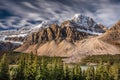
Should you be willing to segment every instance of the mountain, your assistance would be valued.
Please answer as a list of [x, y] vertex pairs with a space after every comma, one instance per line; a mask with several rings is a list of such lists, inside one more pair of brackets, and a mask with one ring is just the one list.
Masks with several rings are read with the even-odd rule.
[[66, 26], [75, 27], [76, 29], [77, 30], [81, 32], [84, 32], [90, 34], [94, 34], [99, 35], [105, 32], [105, 30], [102, 30], [104, 29], [100, 26], [98, 25], [100, 24], [98, 24], [91, 18], [84, 15], [79, 14], [75, 14], [75, 16], [70, 20], [63, 22], [61, 26]]
[[107, 27], [99, 23], [98, 24], [105, 32], [109, 29]]
[[49, 27], [49, 25], [56, 23], [58, 22], [55, 21], [43, 21], [38, 25], [30, 28], [30, 32], [33, 33], [31, 32], [36, 32], [40, 30], [41, 29], [43, 29]]
[[84, 39], [76, 43], [76, 47], [69, 56], [68, 58], [64, 59], [64, 62], [69, 63], [74, 63], [82, 61], [80, 60], [87, 56], [96, 55], [103, 55], [108, 54], [112, 55], [119, 54], [120, 52], [119, 48], [113, 45], [103, 41], [99, 39], [101, 36], [95, 36], [97, 37], [93, 37], [85, 39]]
[[[20, 51], [28, 53], [32, 52], [39, 55], [43, 55], [56, 56], [63, 56], [65, 57], [71, 54], [72, 50], [74, 51], [74, 50], [76, 46], [76, 42], [81, 41], [81, 40], [89, 38], [89, 37], [101, 34], [104, 32], [105, 32], [93, 19], [83, 15], [78, 14], [76, 15], [70, 20], [65, 21], [59, 25], [57, 24], [42, 25], [42, 27], [41, 29], [41, 25], [36, 27], [35, 26], [35, 30], [37, 30], [37, 32], [34, 32], [27, 36], [27, 37], [24, 42], [22, 46], [15, 50], [15, 51], [22, 52]], [[34, 30], [34, 27], [33, 28]]]
[[[87, 16], [79, 14], [76, 14], [73, 18], [62, 22], [62, 23], [57, 24], [56, 22], [52, 21], [44, 21], [39, 24], [35, 26], [27, 27], [23, 27], [17, 30], [12, 30], [4, 31], [0, 32], [1, 41], [4, 41], [6, 44], [10, 42], [11, 43], [12, 43], [14, 47], [14, 44], [19, 43], [21, 46], [17, 48], [14, 48], [15, 50], [13, 51], [22, 52], [29, 53], [33, 52], [35, 54], [39, 55], [52, 56], [67, 57], [64, 61], [69, 63], [70, 62], [79, 62], [83, 58], [86, 56], [91, 55], [110, 54], [114, 55], [115, 54], [119, 54], [119, 47], [113, 44], [111, 44], [111, 42], [112, 41], [117, 40], [118, 36], [112, 36], [117, 34], [119, 35], [119, 22], [115, 24], [112, 28], [108, 29], [103, 25], [96, 22], [91, 18]], [[114, 41], [117, 42], [118, 44], [118, 41]], [[116, 32], [117, 30], [118, 32]], [[112, 40], [110, 41], [108, 40]], [[4, 35], [6, 36], [3, 36]], [[13, 47], [12, 49], [13, 50]]]
[[97, 55], [112, 54], [110, 55], [120, 54], [120, 21], [119, 21], [109, 29], [108, 30], [107, 29], [105, 33], [99, 36], [92, 37], [90, 38], [84, 39], [79, 42], [78, 42], [76, 46], [77, 46], [75, 50], [71, 55], [70, 57], [69, 55], [69, 58], [63, 60], [68, 63], [73, 62], [80, 62], [83, 57], [90, 55]]
[[5, 42], [0, 42], [0, 55], [3, 53], [8, 51], [8, 52], [13, 50], [21, 46], [21, 45], [17, 43]]
[[95, 33], [101, 33], [105, 32], [93, 19], [87, 16], [79, 14], [76, 14], [71, 21], [77, 25], [78, 25], [78, 30], [80, 30], [81, 32], [81, 30], [89, 32], [94, 34]]
[[100, 39], [108, 43], [119, 46], [120, 48], [120, 21], [119, 21], [114, 25], [108, 30], [107, 30], [105, 34], [104, 33]]
[[18, 48], [18, 46], [22, 45], [27, 36], [32, 33], [35, 32], [39, 31], [41, 28], [42, 30], [44, 25], [44, 28], [53, 23], [53, 21], [49, 22], [48, 21], [44, 21], [40, 23], [40, 24], [33, 27], [34, 26], [29, 27], [31, 26], [27, 27], [26, 26], [21, 28], [17, 30], [13, 29], [15, 30], [8, 30], [0, 31], [0, 43], [1, 41], [0, 46], [0, 51], [3, 51], [1, 53], [5, 51], [14, 50], [12, 49]]
[[[50, 24], [48, 28], [45, 28], [37, 32], [33, 33], [27, 37], [27, 38], [22, 46], [15, 51], [24, 51], [29, 53], [30, 52], [35, 52], [33, 53], [38, 52], [39, 54], [39, 49], [36, 48], [38, 48], [42, 45], [46, 45], [45, 44], [50, 42], [53, 41], [54, 41], [56, 45], [57, 45], [64, 41], [71, 44], [78, 40], [81, 40], [88, 37], [88, 34], [84, 32], [77, 31], [76, 28], [72, 27], [62, 27], [64, 26], [60, 27], [60, 26], [56, 24], [52, 24], [51, 26]], [[35, 46], [33, 50], [31, 49], [33, 45], [34, 46]], [[51, 46], [47, 46], [45, 47], [49, 47]]]
[[[77, 31], [84, 32], [90, 34], [99, 35], [104, 32], [106, 32], [100, 27], [102, 26], [100, 26], [91, 18], [84, 15], [76, 14], [72, 19], [64, 22], [59, 25], [63, 27], [67, 26], [71, 27], [75, 26], [74, 27]], [[55, 21], [43, 21], [39, 24], [38, 24], [35, 26], [31, 26], [27, 27], [27, 26], [21, 28], [17, 30], [9, 30], [1, 31], [0, 34], [0, 40], [5, 42], [12, 41], [16, 41], [20, 42], [25, 40], [23, 39], [30, 34], [34, 32], [36, 32], [42, 29], [50, 27], [48, 26], [55, 23], [56, 25], [57, 23], [57, 21], [53, 20]]]
[[10, 30], [0, 31], [0, 41], [7, 42], [11, 42], [9, 41], [17, 42], [15, 41], [19, 42], [23, 42], [25, 38], [25, 37], [34, 32], [36, 32], [40, 30], [41, 29], [46, 28], [51, 24], [55, 23], [55, 21], [48, 21], [50, 22], [46, 21], [45, 21], [41, 22], [42, 23], [35, 25], [37, 26], [33, 26], [29, 27], [31, 26], [27, 27], [26, 26], [21, 28], [17, 30]]
[[[59, 25], [55, 24], [53, 24], [48, 27], [30, 35], [28, 35], [32, 37], [27, 37], [27, 38], [22, 46], [17, 49], [16, 50], [16, 51], [31, 52], [38, 54], [38, 55], [53, 56], [68, 57], [62, 60], [67, 63], [73, 63], [80, 62], [82, 58], [83, 58], [89, 55], [100, 55], [109, 54], [113, 55], [118, 54], [120, 53], [120, 21], [119, 21], [109, 29], [104, 28], [104, 26], [99, 24], [97, 24], [97, 26], [98, 28], [92, 26], [90, 27], [88, 26], [83, 28], [84, 25], [80, 24], [78, 26], [78, 23], [74, 21], [75, 18], [71, 19], [73, 20], [69, 20], [65, 21]], [[103, 32], [101, 31], [106, 32], [99, 35], [98, 34], [98, 33]], [[88, 33], [88, 29], [90, 31], [90, 33]], [[92, 35], [94, 34], [92, 33], [97, 33], [97, 35], [96, 34]], [[86, 22], [85, 24], [87, 25]], [[91, 29], [88, 28], [93, 28]], [[81, 30], [78, 30], [79, 29]], [[86, 31], [83, 31], [84, 30]]]

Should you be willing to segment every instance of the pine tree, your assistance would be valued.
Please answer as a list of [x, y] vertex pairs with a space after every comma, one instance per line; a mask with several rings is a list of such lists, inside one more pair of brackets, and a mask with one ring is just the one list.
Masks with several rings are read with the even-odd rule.
[[76, 71], [77, 69], [77, 79], [79, 80], [83, 80], [82, 76], [82, 72], [81, 68], [79, 64], [77, 64], [76, 69], [77, 67]]
[[58, 62], [58, 69], [59, 75], [58, 73], [59, 79], [59, 80], [63, 80], [64, 78], [64, 73], [63, 64], [61, 60], [59, 58], [57, 64]]
[[103, 74], [104, 69], [103, 71], [104, 67], [102, 62], [102, 60], [98, 66], [97, 66], [95, 75], [95, 79], [98, 80], [102, 80], [102, 78], [104, 77]]
[[17, 71], [16, 80], [25, 80], [24, 71], [26, 65], [26, 61], [25, 63], [26, 59], [24, 55], [22, 55], [20, 59], [18, 64]]
[[86, 80], [86, 70], [83, 70], [82, 73], [82, 80]]
[[40, 65], [37, 70], [37, 71], [36, 75], [35, 80], [43, 80], [41, 74], [41, 70]]
[[73, 80], [78, 80], [77, 77], [77, 67], [75, 65], [73, 68]]
[[113, 80], [112, 76], [110, 72], [110, 66], [111, 66], [109, 62], [106, 66], [105, 64], [104, 71], [104, 79], [109, 80]]
[[[17, 78], [17, 69], [14, 65], [14, 67], [11, 67], [9, 72], [10, 74], [10, 80], [19, 80], [19, 78]], [[23, 80], [24, 80], [24, 79], [23, 78]]]
[[38, 64], [38, 57], [36, 55], [32, 63], [31, 68], [33, 69], [31, 69], [33, 74], [34, 80], [37, 75], [37, 68], [39, 67]]
[[94, 80], [94, 74], [95, 70], [94, 72], [94, 68], [95, 67], [91, 66], [87, 69], [86, 74], [86, 80]]
[[41, 80], [46, 80], [48, 76], [49, 72], [48, 74], [47, 63], [45, 63], [44, 58], [45, 57], [42, 57], [40, 67], [41, 76]]
[[70, 72], [67, 64], [62, 65], [64, 66], [64, 80], [70, 80], [70, 75], [69, 77], [70, 73]]
[[9, 80], [9, 65], [7, 61], [7, 57], [6, 54], [4, 54], [1, 60], [0, 65], [0, 80]]
[[98, 67], [97, 65], [96, 73], [95, 78], [96, 76], [96, 80], [113, 80], [112, 75], [111, 77], [109, 65], [105, 65], [102, 63], [100, 63]]
[[26, 80], [35, 80], [35, 76], [34, 71], [33, 62], [34, 58], [32, 52], [27, 58], [25, 63], [26, 63], [24, 70], [24, 75]]
[[120, 66], [118, 64], [114, 64], [111, 68], [110, 71], [114, 79], [115, 80], [120, 80]]

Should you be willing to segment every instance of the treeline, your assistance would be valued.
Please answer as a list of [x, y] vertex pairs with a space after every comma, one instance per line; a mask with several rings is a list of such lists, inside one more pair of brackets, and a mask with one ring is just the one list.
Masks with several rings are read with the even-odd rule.
[[120, 65], [118, 64], [112, 64], [112, 65], [108, 63], [107, 65], [103, 65], [102, 61], [95, 69], [93, 66], [88, 67], [86, 70], [82, 70], [79, 64], [77, 64], [73, 66], [71, 66], [68, 64], [63, 63], [61, 59], [53, 58], [49, 59], [49, 62], [46, 62], [46, 60], [44, 60], [44, 57], [38, 58], [40, 57], [34, 56], [31, 54], [27, 56], [26, 55], [22, 55], [19, 61], [16, 65], [9, 65], [7, 59], [6, 55], [5, 53], [1, 59], [0, 64], [0, 80], [120, 80]]
[[[29, 56], [29, 53], [25, 53], [15, 52], [7, 52], [7, 55], [6, 56], [9, 64], [12, 65], [17, 64], [21, 58], [21, 56]], [[54, 57], [42, 56], [38, 56], [38, 61], [41, 61], [42, 58], [44, 58], [44, 61], [48, 63], [49, 63], [49, 62], [52, 58], [57, 59], [61, 59], [65, 57]], [[3, 54], [1, 56], [0, 54], [0, 59], [1, 59]], [[32, 56], [35, 57], [35, 55]]]
[[90, 63], [88, 62], [93, 63], [99, 63], [101, 61], [105, 63], [110, 62], [111, 64], [114, 63], [120, 63], [120, 54], [112, 55], [109, 54], [105, 55], [98, 55], [86, 56], [86, 57], [82, 59], [82, 63]]

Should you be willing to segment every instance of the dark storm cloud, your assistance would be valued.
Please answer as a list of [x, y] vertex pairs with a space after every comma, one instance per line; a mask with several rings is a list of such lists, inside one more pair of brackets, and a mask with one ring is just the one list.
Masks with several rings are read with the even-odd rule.
[[10, 16], [14, 16], [12, 13], [4, 9], [0, 9], [0, 19], [2, 19], [6, 18]]
[[117, 4], [115, 3], [120, 3], [120, 0], [110, 0], [111, 2]]
[[[101, 23], [107, 26], [108, 26], [114, 23], [118, 20], [120, 19], [120, 0], [0, 0], [0, 18], [9, 17], [13, 16], [22, 20], [21, 23], [22, 24], [26, 24], [28, 21], [29, 20], [39, 21], [44, 20], [59, 20], [61, 23], [63, 20], [70, 19], [74, 14], [79, 13], [83, 13], [95, 19], [96, 21]], [[11, 18], [7, 20], [13, 21], [11, 19]], [[11, 24], [9, 21], [8, 24]], [[19, 26], [21, 26], [20, 24]], [[15, 15], [17, 16], [14, 16]]]

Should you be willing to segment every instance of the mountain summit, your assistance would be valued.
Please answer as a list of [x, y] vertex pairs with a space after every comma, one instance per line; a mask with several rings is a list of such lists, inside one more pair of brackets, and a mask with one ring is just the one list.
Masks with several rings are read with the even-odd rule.
[[91, 18], [84, 15], [79, 14], [75, 14], [75, 15], [72, 20], [78, 25], [86, 28], [92, 27], [96, 27], [94, 26], [97, 25], [97, 23]]
[[[40, 24], [40, 26], [34, 27], [32, 28], [36, 30], [36, 32], [34, 32], [27, 36], [27, 37], [24, 42], [22, 46], [15, 50], [17, 51], [29, 53], [31, 52], [36, 53], [39, 55], [48, 55], [49, 53], [49, 56], [64, 56], [64, 57], [68, 55], [67, 53], [66, 55], [66, 52], [70, 54], [71, 54], [71, 50], [73, 50], [76, 44], [76, 42], [80, 41], [84, 39], [86, 39], [91, 36], [102, 34], [104, 32], [105, 32], [93, 19], [83, 15], [78, 14], [76, 15], [70, 20], [65, 21], [59, 25], [55, 23], [51, 24], [45, 23]], [[60, 50], [59, 51], [59, 52], [56, 51]], [[52, 48], [54, 47], [55, 49]], [[45, 25], [42, 25], [43, 24]]]
[[92, 34], [99, 35], [105, 32], [102, 27], [98, 24], [91, 18], [84, 15], [79, 14], [75, 14], [73, 18], [70, 20], [64, 22], [61, 24], [65, 26], [76, 27], [77, 32], [78, 31], [87, 33]]
[[89, 55], [95, 55], [110, 54], [114, 55], [115, 54], [119, 54], [120, 50], [119, 47], [120, 49], [120, 21], [119, 21], [109, 29], [105, 29], [105, 28], [102, 24], [98, 24], [91, 18], [84, 15], [76, 14], [72, 19], [65, 21], [64, 20], [61, 24], [57, 24], [53, 22], [43, 22], [37, 26], [25, 29], [18, 30], [20, 34], [18, 35], [20, 36], [24, 34], [28, 35], [23, 37], [26, 37], [24, 38], [17, 38], [13, 36], [15, 38], [10, 38], [10, 36], [6, 39], [12, 40], [23, 41], [23, 44], [18, 48], [14, 50], [18, 52], [23, 52], [28, 53], [32, 52], [35, 54], [43, 56], [52, 56], [67, 57], [64, 61], [69, 63], [70, 62], [77, 62], [81, 61], [82, 58]]

